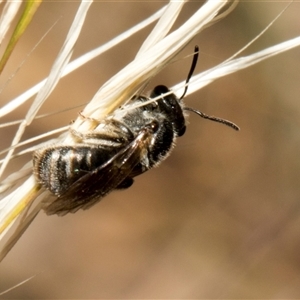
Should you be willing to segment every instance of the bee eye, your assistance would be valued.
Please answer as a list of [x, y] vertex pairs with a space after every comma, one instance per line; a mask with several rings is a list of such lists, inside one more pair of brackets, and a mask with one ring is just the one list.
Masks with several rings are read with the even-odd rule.
[[158, 96], [162, 94], [168, 93], [170, 91], [167, 87], [163, 85], [158, 85], [160, 86], [156, 86], [153, 91], [152, 93], [152, 97]]

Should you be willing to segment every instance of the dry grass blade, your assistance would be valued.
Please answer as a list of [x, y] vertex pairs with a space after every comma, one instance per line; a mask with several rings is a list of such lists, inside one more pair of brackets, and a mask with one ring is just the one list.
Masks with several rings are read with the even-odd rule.
[[[192, 94], [205, 86], [220, 78], [246, 68], [247, 68], [264, 60], [294, 48], [300, 46], [300, 36], [295, 38], [284, 42], [265, 49], [248, 56], [244, 57], [237, 58], [232, 60], [226, 61], [209, 70], [194, 76], [191, 80], [189, 84], [188, 95]], [[174, 90], [181, 90], [186, 82], [183, 82], [173, 87]]]
[[15, 2], [8, 1], [10, 2], [6, 2], [1, 15], [0, 20], [0, 46], [7, 32], [10, 27], [13, 20], [19, 10], [20, 7], [22, 3], [21, 1], [13, 1]]
[[163, 15], [159, 20], [155, 27], [151, 32], [151, 33], [144, 42], [137, 54], [136, 57], [137, 57], [146, 51], [166, 36], [170, 30], [177, 18], [184, 4], [184, 2], [178, 3], [170, 2], [165, 11]]
[[[158, 11], [154, 14], [118, 36], [114, 38], [105, 44], [100, 46], [77, 58], [68, 64], [63, 71], [61, 78], [69, 74], [110, 49], [144, 28], [159, 18], [162, 14], [166, 7], [164, 7]], [[43, 80], [5, 105], [0, 108], [0, 118], [10, 113], [19, 107], [23, 104], [38, 92], [46, 82], [47, 78]]]
[[22, 15], [14, 31], [6, 49], [0, 61], [0, 73], [1, 75], [2, 71], [6, 64], [12, 52], [18, 41], [23, 34], [27, 27], [30, 23], [35, 13], [42, 1], [40, 0], [37, 0], [33, 1], [27, 1]]

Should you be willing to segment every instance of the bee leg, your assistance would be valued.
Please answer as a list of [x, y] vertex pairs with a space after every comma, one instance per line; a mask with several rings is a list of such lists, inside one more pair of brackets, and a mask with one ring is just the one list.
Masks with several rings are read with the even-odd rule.
[[117, 189], [126, 189], [128, 188], [133, 184], [134, 180], [132, 178], [128, 177], [124, 179], [116, 188]]
[[88, 123], [92, 128], [96, 128], [101, 122], [98, 120], [94, 118], [85, 116], [82, 112], [81, 110], [78, 114], [78, 117], [81, 118], [84, 122], [88, 121]]
[[74, 140], [80, 141], [80, 142], [85, 139], [85, 135], [73, 129], [70, 129], [70, 131], [71, 135], [76, 139]]
[[96, 124], [96, 125], [100, 124], [100, 121], [94, 118], [88, 117], [83, 114], [81, 110], [78, 114], [83, 120], [87, 120], [91, 121], [91, 122]]

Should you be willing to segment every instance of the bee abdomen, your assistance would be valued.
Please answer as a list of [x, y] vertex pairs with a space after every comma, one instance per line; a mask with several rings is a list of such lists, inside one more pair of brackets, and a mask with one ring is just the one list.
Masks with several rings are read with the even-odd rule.
[[33, 158], [34, 166], [34, 171], [39, 183], [46, 187], [51, 192], [57, 196], [62, 196], [70, 187], [70, 186], [80, 178], [89, 172], [91, 172], [104, 163], [110, 157], [98, 147], [80, 145], [76, 145], [76, 147], [68, 146], [53, 147], [36, 151]]

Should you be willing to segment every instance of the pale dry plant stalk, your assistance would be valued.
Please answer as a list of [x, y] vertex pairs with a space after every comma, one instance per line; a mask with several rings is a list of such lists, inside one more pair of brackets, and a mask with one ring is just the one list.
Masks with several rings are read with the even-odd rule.
[[[14, 154], [23, 133], [26, 128], [37, 115], [39, 109], [55, 87], [60, 78], [68, 74], [74, 70], [159, 18], [159, 21], [138, 52], [134, 60], [102, 86], [87, 106], [83, 109], [83, 114], [91, 119], [78, 118], [71, 126], [72, 129], [81, 132], [93, 129], [92, 118], [100, 120], [110, 114], [118, 107], [143, 90], [148, 81], [170, 62], [201, 30], [217, 21], [228, 14], [233, 9], [237, 2], [229, 3], [225, 1], [208, 0], [195, 14], [176, 30], [170, 33], [172, 26], [176, 20], [185, 2], [172, 1], [151, 17], [102, 46], [69, 63], [73, 48], [78, 37], [89, 8], [92, 2], [82, 2], [75, 17], [65, 42], [54, 64], [49, 77], [7, 104], [0, 111], [0, 117], [9, 113], [37, 93], [37, 95], [26, 116], [20, 123], [19, 129], [5, 158], [2, 162], [0, 173], [2, 173], [12, 157], [20, 155], [25, 151]], [[5, 196], [0, 202], [0, 239], [2, 243], [0, 250], [0, 260], [3, 259], [42, 208], [44, 199], [49, 199], [49, 192], [39, 189], [32, 173], [31, 161], [17, 174], [12, 174], [1, 183], [0, 190]], [[233, 57], [211, 69], [194, 76], [189, 84], [188, 94], [192, 93], [221, 77], [245, 68], [267, 58], [300, 45], [300, 37], [293, 39], [245, 57], [237, 58]], [[55, 130], [54, 133], [66, 131], [63, 135], [50, 141], [52, 143], [70, 144], [75, 143], [72, 137], [67, 130], [69, 126]], [[175, 93], [184, 87], [185, 81], [171, 88]], [[22, 177], [27, 179], [19, 187], [17, 183]], [[42, 146], [40, 144], [26, 150], [30, 151]], [[224, 12], [220, 13], [224, 7], [228, 7]]]

